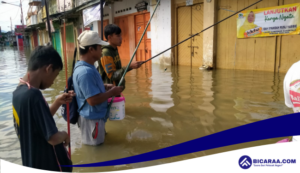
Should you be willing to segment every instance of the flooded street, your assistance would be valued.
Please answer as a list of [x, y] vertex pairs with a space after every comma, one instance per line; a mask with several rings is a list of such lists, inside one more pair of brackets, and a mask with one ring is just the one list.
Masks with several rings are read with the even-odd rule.
[[[154, 64], [147, 64], [137, 70], [133, 70], [126, 75], [126, 89], [124, 93], [126, 100], [126, 118], [121, 121], [109, 121], [106, 125], [107, 135], [104, 144], [96, 147], [83, 145], [81, 143], [80, 132], [77, 125], [71, 125], [71, 131], [72, 159], [74, 164], [92, 163], [117, 159], [140, 154], [167, 147], [228, 129], [257, 121], [292, 113], [291, 109], [287, 108], [284, 103], [283, 86], [284, 73], [275, 74], [271, 72], [228, 70], [202, 71], [195, 67], [182, 66], [167, 67]], [[20, 145], [13, 126], [12, 103], [12, 93], [19, 82], [19, 78], [26, 73], [30, 50], [25, 49], [21, 50], [10, 48], [0, 49], [0, 158], [18, 164], [22, 164], [21, 160]], [[127, 165], [93, 168], [74, 168], [74, 171], [82, 172], [89, 171], [110, 171], [144, 167], [177, 161], [248, 147], [274, 143], [280, 139], [268, 139], [209, 150], [181, 156], [146, 162]], [[63, 90], [65, 85], [65, 72], [61, 71], [53, 86], [42, 93], [50, 105]], [[67, 124], [61, 115], [59, 110], [54, 117], [58, 128], [67, 131]], [[72, 55], [68, 59], [69, 72], [71, 71]], [[123, 61], [124, 67], [128, 61]], [[220, 141], [226, 139], [225, 135]]]

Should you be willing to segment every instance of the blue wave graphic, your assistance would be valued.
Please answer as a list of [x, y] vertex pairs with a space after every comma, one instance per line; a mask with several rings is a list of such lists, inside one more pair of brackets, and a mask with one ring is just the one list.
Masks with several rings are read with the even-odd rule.
[[299, 125], [300, 119], [300, 113], [296, 113], [294, 114], [286, 115], [256, 122], [241, 126], [230, 129], [220, 132], [196, 139], [172, 146], [165, 148], [142, 154], [125, 158], [102, 162], [86, 164], [76, 165], [62, 165], [68, 167], [94, 167], [111, 166], [127, 164], [150, 161], [160, 159], [182, 155], [206, 150], [237, 144], [254, 141], [272, 138], [300, 135], [300, 129]]

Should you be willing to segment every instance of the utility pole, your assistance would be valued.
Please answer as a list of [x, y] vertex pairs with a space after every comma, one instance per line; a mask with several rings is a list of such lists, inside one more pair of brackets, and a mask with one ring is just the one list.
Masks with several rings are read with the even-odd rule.
[[1, 1], [2, 4], [7, 4], [19, 7], [21, 8], [21, 22], [24, 27], [23, 13], [22, 6], [22, 0], [20, 0], [20, 4], [18, 5], [6, 2], [5, 1]]
[[12, 24], [12, 20], [10, 16], [11, 26], [11, 34], [10, 39], [13, 45], [13, 35]]
[[22, 26], [23, 28], [22, 29], [24, 33], [24, 21], [23, 14], [22, 5], [22, 1], [20, 0], [21, 16], [21, 20]]
[[100, 0], [100, 13], [101, 27], [101, 39], [104, 40], [103, 35], [103, 14], [104, 14], [103, 10], [103, 6], [104, 0]]
[[24, 19], [22, 5], [22, 0], [20, 0], [21, 15], [21, 19], [22, 27], [21, 32], [22, 30], [21, 34], [22, 32], [23, 46], [27, 46], [27, 44], [25, 40], [25, 30]]
[[[103, 33], [103, 5], [105, 1], [106, 0], [100, 0], [100, 14], [101, 26], [100, 24], [101, 29], [101, 33], [99, 33], [101, 37], [102, 40], [104, 40]], [[100, 59], [96, 62], [98, 62], [98, 66], [97, 69], [99, 72], [100, 74], [100, 66], [101, 64]]]
[[52, 46], [52, 41], [51, 28], [49, 18], [49, 11], [48, 7], [47, 0], [44, 0], [45, 4], [46, 14], [47, 21], [47, 25], [49, 37], [49, 41]]
[[12, 31], [12, 20], [10, 16], [11, 26], [11, 33]]

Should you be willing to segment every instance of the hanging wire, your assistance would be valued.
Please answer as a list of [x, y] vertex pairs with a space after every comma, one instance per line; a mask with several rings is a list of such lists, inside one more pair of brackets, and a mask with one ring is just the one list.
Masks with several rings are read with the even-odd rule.
[[11, 20], [15, 20], [15, 18], [19, 15], [17, 14], [21, 11], [20, 10], [19, 8], [16, 14], [16, 16]]
[[165, 50], [151, 58], [150, 58], [142, 63], [143, 64], [157, 57], [162, 54], [179, 45], [192, 38], [209, 29], [226, 20], [241, 12], [258, 3], [264, 0], [260, 0], [246, 7], [239, 11], [238, 11], [231, 15], [212, 25], [195, 34], [180, 42]]
[[12, 8], [16, 8], [15, 7], [11, 7], [10, 9], [4, 12], [1, 12], [0, 14], [6, 13], [12, 10]]

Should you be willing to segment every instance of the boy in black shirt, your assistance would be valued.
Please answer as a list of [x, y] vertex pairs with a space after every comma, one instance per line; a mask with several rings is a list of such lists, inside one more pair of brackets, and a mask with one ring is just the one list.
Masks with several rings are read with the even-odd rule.
[[28, 72], [20, 81], [19, 85], [13, 93], [13, 113], [15, 128], [20, 142], [22, 161], [24, 166], [40, 169], [54, 171], [72, 172], [72, 167], [62, 167], [59, 165], [72, 165], [65, 147], [70, 143], [70, 140], [67, 133], [63, 131], [62, 132], [58, 131], [54, 121], [53, 116], [61, 105], [71, 101], [73, 96], [75, 96], [74, 92], [65, 93], [59, 96], [50, 107], [49, 107], [42, 94], [40, 89], [45, 89], [51, 86], [63, 67], [63, 64], [60, 56], [52, 46], [39, 46], [32, 52], [28, 65]]

